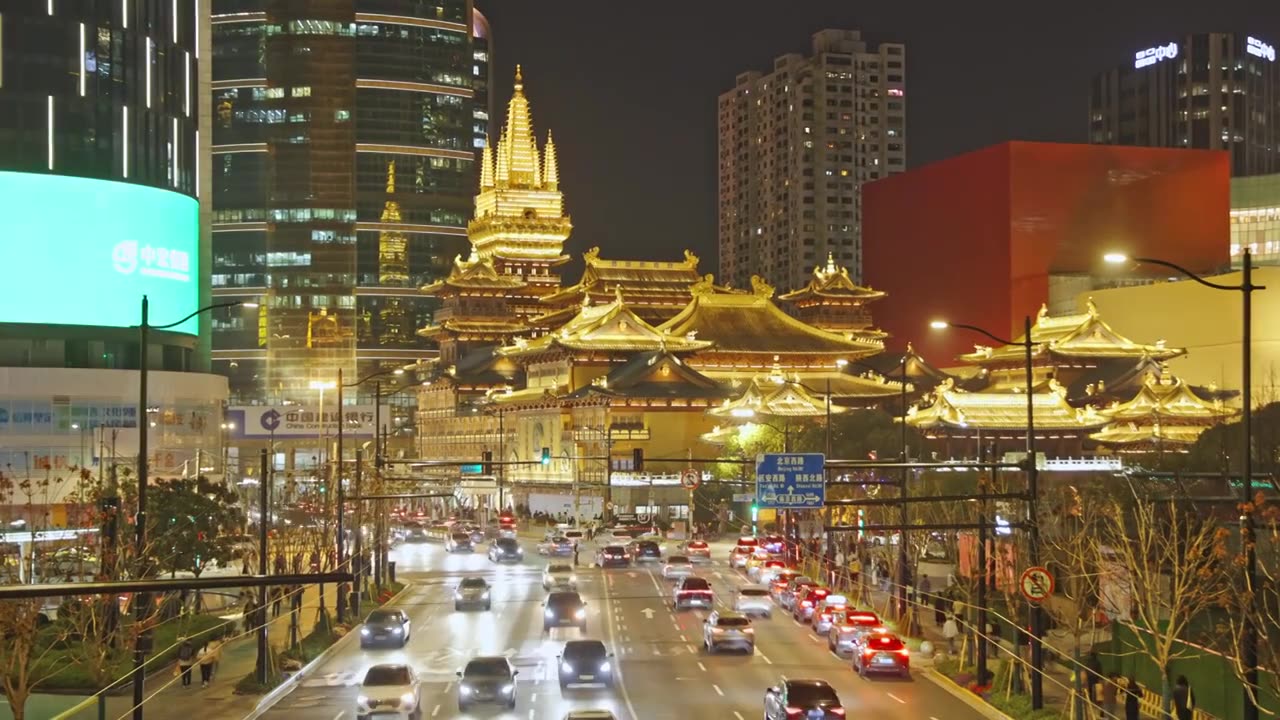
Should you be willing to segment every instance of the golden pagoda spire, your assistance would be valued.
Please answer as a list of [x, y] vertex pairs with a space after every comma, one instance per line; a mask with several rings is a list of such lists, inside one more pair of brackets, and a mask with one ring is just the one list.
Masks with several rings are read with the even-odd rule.
[[551, 131], [549, 129], [545, 149], [545, 155], [543, 185], [546, 189], [553, 190], [558, 190], [558, 161], [554, 142]]
[[480, 185], [481, 189], [494, 187], [493, 166], [493, 155], [487, 134], [482, 152], [480, 173]]
[[501, 186], [505, 187], [509, 182], [510, 178], [508, 152], [508, 138], [504, 133], [499, 139], [496, 151], [495, 168], [495, 186]]
[[537, 187], [538, 164], [536, 148], [529, 105], [523, 91], [523, 83], [521, 69], [517, 65], [514, 91], [508, 105], [507, 122], [502, 140], [506, 146], [499, 149], [506, 155], [510, 184], [518, 186]]

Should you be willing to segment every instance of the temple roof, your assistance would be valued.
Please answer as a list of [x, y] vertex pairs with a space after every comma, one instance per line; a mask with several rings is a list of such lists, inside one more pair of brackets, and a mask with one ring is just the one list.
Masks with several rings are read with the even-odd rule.
[[907, 382], [913, 387], [909, 391], [921, 392], [930, 390], [948, 379], [955, 380], [958, 387], [968, 390], [974, 389], [969, 386], [975, 378], [962, 378], [946, 372], [933, 365], [915, 351], [913, 345], [908, 343], [905, 352], [880, 354], [862, 361], [861, 364], [873, 369], [888, 380], [899, 382], [903, 376], [903, 365], [905, 361]]
[[421, 287], [420, 291], [425, 294], [434, 295], [438, 294], [446, 287], [461, 290], [512, 290], [524, 287], [526, 283], [520, 278], [498, 273], [494, 266], [491, 258], [480, 259], [474, 250], [465, 262], [460, 256], [455, 256], [454, 265], [446, 278]]
[[599, 247], [586, 251], [583, 255], [585, 267], [580, 281], [541, 298], [541, 302], [552, 306], [566, 303], [579, 304], [585, 294], [613, 294], [616, 287], [621, 287], [624, 297], [633, 307], [654, 300], [668, 300], [674, 296], [682, 303], [687, 302], [691, 294], [691, 287], [702, 279], [697, 270], [699, 258], [686, 250], [683, 261], [658, 261], [604, 260], [599, 257]]
[[779, 300], [794, 301], [809, 298], [856, 299], [865, 302], [870, 302], [884, 297], [887, 293], [856, 285], [849, 276], [848, 268], [835, 263], [833, 253], [828, 253], [826, 266], [819, 265], [814, 268], [813, 275], [807, 286], [779, 296]]
[[678, 357], [665, 350], [655, 350], [636, 354], [630, 360], [589, 385], [582, 387], [570, 394], [568, 398], [581, 398], [595, 395], [636, 398], [694, 398], [719, 399], [728, 397], [732, 391], [726, 386], [692, 369]]
[[495, 338], [526, 332], [530, 329], [526, 324], [518, 320], [486, 319], [471, 319], [449, 318], [438, 323], [418, 330], [417, 335], [428, 338], [448, 333], [491, 336]]
[[1182, 446], [1193, 445], [1208, 426], [1188, 425], [1142, 424], [1127, 422], [1109, 424], [1100, 431], [1090, 435], [1089, 439], [1102, 444], [1117, 447], [1122, 452], [1144, 452], [1158, 449], [1165, 445]]
[[815, 328], [783, 312], [772, 300], [773, 288], [757, 277], [753, 277], [753, 292], [749, 294], [718, 293], [703, 286], [695, 288], [692, 301], [680, 313], [658, 328], [673, 335], [684, 336], [694, 333], [698, 338], [714, 341], [714, 352], [828, 355], [840, 355], [852, 361], [880, 352], [884, 344], [876, 338], [849, 337]]
[[752, 381], [738, 397], [726, 400], [720, 405], [709, 410], [708, 414], [719, 417], [736, 418], [743, 421], [749, 421], [753, 418], [793, 418], [825, 416], [829, 410], [832, 414], [846, 412], [847, 408], [832, 404], [829, 408], [825, 398], [814, 397], [801, 383], [789, 381], [776, 382], [766, 379], [758, 379]]
[[[998, 392], [967, 392], [956, 388], [953, 380], [947, 379], [930, 395], [930, 405], [909, 408], [907, 422], [912, 426], [926, 429], [941, 427], [992, 430], [1025, 429], [1027, 425], [1027, 403], [1025, 394]], [[1033, 393], [1032, 400], [1036, 430], [1088, 430], [1100, 428], [1107, 420], [1095, 413], [1092, 408], [1078, 409], [1068, 404], [1065, 397], [1065, 389], [1052, 380], [1047, 391]]]
[[1149, 373], [1142, 387], [1134, 397], [1125, 403], [1118, 402], [1098, 412], [1105, 417], [1123, 422], [1147, 419], [1159, 422], [1190, 421], [1212, 424], [1237, 414], [1237, 410], [1223, 406], [1222, 400], [1206, 400], [1199, 397], [1185, 381], [1166, 372], [1161, 374]]
[[[1148, 357], [1158, 360], [1164, 360], [1184, 354], [1186, 350], [1166, 347], [1162, 340], [1153, 345], [1140, 344], [1118, 333], [1101, 318], [1095, 304], [1090, 299], [1085, 313], [1056, 316], [1050, 316], [1043, 305], [1030, 333], [1033, 344], [1033, 355], [1038, 357], [1051, 356], [1062, 358], [1091, 358], [1095, 359]], [[967, 362], [982, 364], [1012, 362], [1020, 362], [1025, 355], [1024, 338], [1019, 336], [1012, 344], [995, 348], [979, 345], [975, 345], [975, 352], [962, 355], [961, 359]]]
[[423, 368], [429, 370], [426, 374], [430, 381], [445, 380], [455, 385], [484, 386], [505, 386], [509, 387], [523, 384], [525, 374], [523, 368], [513, 361], [498, 354], [496, 346], [488, 346], [475, 349], [461, 356], [455, 365], [443, 367], [436, 359], [423, 364]]
[[601, 305], [583, 305], [576, 316], [556, 331], [531, 340], [516, 338], [515, 345], [501, 349], [502, 354], [514, 356], [535, 354], [559, 347], [571, 350], [590, 350], [624, 352], [644, 351], [661, 349], [676, 352], [685, 352], [704, 349], [712, 344], [708, 341], [695, 339], [692, 335], [671, 333], [655, 328], [637, 315], [628, 307], [618, 289], [612, 302]]

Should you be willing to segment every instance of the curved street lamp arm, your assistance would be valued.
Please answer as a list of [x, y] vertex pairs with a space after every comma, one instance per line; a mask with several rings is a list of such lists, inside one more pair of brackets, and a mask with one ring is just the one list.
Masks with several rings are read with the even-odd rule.
[[[1158, 259], [1141, 257], [1132, 258], [1133, 262], [1138, 263], [1154, 264], [1170, 268], [1182, 274], [1200, 284], [1214, 289], [1234, 291], [1245, 290], [1246, 288], [1240, 285], [1227, 285], [1211, 282], [1183, 267], [1174, 263]], [[1251, 289], [1260, 289], [1255, 287]]]
[[349, 383], [342, 384], [341, 387], [346, 388], [350, 388], [355, 387], [375, 378], [388, 375], [394, 375], [396, 371], [392, 370], [383, 369], [370, 374], [363, 378]]
[[950, 327], [969, 330], [983, 335], [999, 344], [1006, 345], [1024, 345], [1028, 343], [1022, 342], [1017, 343], [1004, 339], [993, 334], [982, 328], [971, 325], [959, 323], [948, 323], [946, 324]]
[[180, 325], [195, 316], [215, 309], [222, 308], [236, 307], [242, 305], [242, 302], [238, 302], [212, 304], [195, 311], [175, 322], [164, 325], [152, 325], [148, 324], [148, 328], [159, 330], [171, 328]]

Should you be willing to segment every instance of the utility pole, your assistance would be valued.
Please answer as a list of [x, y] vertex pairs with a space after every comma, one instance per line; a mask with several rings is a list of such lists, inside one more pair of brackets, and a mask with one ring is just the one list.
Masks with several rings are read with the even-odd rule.
[[357, 621], [361, 616], [361, 600], [364, 584], [363, 575], [369, 570], [364, 566], [363, 545], [362, 538], [363, 534], [362, 513], [363, 500], [362, 489], [362, 478], [363, 450], [357, 446], [355, 453], [355, 470], [353, 490], [357, 501], [354, 507], [354, 527], [355, 531], [353, 560], [355, 592], [352, 599], [353, 613], [354, 617]]
[[[135, 539], [135, 559], [138, 579], [145, 579], [149, 572], [146, 559], [146, 494], [148, 481], [149, 427], [147, 408], [148, 396], [149, 300], [144, 294], [141, 303], [141, 321], [139, 327], [139, 399], [137, 412], [138, 442], [137, 469], [138, 482]], [[145, 683], [145, 657], [151, 638], [150, 633], [141, 631], [145, 626], [150, 598], [149, 593], [136, 593], [132, 598], [136, 628], [132, 680], [134, 720], [143, 720], [144, 687]]]
[[[260, 459], [261, 480], [259, 487], [260, 516], [259, 521], [259, 574], [265, 576], [267, 572], [268, 534], [269, 516], [268, 496], [270, 480], [267, 449], [262, 449]], [[257, 644], [256, 679], [260, 686], [267, 683], [269, 656], [267, 629], [265, 621], [267, 602], [267, 586], [263, 585], [258, 588], [258, 603], [252, 621], [256, 629]]]

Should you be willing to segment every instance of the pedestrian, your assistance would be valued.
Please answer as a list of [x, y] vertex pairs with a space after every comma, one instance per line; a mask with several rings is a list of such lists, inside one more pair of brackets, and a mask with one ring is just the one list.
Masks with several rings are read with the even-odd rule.
[[1087, 694], [1088, 699], [1091, 704], [1097, 704], [1099, 700], [1097, 693], [1098, 685], [1102, 678], [1102, 671], [1100, 659], [1096, 650], [1092, 648], [1086, 656], [1084, 665]]
[[284, 587], [276, 586], [271, 589], [272, 603], [271, 609], [273, 619], [280, 617], [282, 603], [284, 594]]
[[577, 567], [579, 566], [579, 544], [575, 541], [573, 545], [573, 550], [574, 566]]
[[1188, 680], [1185, 675], [1179, 675], [1176, 680], [1173, 690], [1173, 701], [1175, 713], [1177, 720], [1192, 720], [1195, 705], [1193, 693], [1191, 691]]
[[253, 631], [255, 624], [256, 602], [250, 597], [246, 602], [244, 606], [243, 613], [244, 629], [246, 633]]
[[277, 552], [275, 556], [274, 565], [274, 571], [276, 575], [284, 574], [286, 569], [286, 562], [283, 553]]
[[189, 687], [191, 682], [191, 669], [196, 660], [196, 655], [194, 647], [190, 640], [185, 637], [181, 639], [177, 655], [178, 666], [182, 681], [183, 687]]
[[1125, 720], [1140, 720], [1140, 704], [1141, 690], [1135, 678], [1130, 675], [1124, 688], [1125, 694], [1124, 708], [1125, 714]]
[[941, 593], [933, 597], [934, 614], [935, 624], [940, 627], [943, 625], [947, 618], [946, 603], [946, 599]]
[[1117, 707], [1117, 694], [1119, 686], [1120, 678], [1118, 674], [1112, 673], [1102, 685], [1101, 698], [1103, 717], [1110, 719], [1116, 717]]
[[212, 678], [217, 663], [220, 657], [221, 643], [219, 639], [214, 638], [207, 641], [203, 647], [198, 658], [198, 662], [200, 669], [202, 688], [207, 688]]
[[959, 633], [958, 617], [953, 613], [947, 616], [942, 628], [943, 635], [947, 642], [949, 652], [953, 654], [956, 652], [955, 645], [955, 640]]

